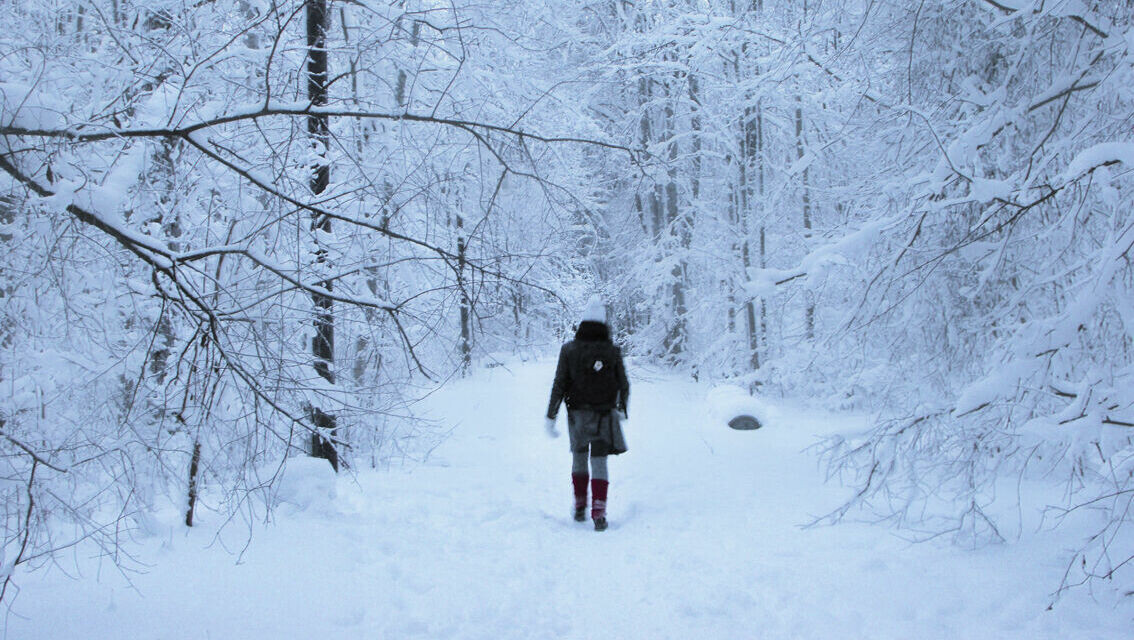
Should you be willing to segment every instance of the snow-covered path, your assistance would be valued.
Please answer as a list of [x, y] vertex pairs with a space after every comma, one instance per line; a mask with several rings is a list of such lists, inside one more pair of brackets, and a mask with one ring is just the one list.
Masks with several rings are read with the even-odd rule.
[[1063, 568], [1042, 533], [1012, 544], [971, 552], [936, 543], [911, 545], [880, 528], [852, 524], [804, 530], [797, 525], [837, 503], [847, 489], [825, 485], [813, 458], [802, 451], [817, 434], [844, 428], [825, 415], [776, 407], [771, 423], [757, 432], [737, 432], [713, 421], [705, 386], [633, 370], [629, 454], [611, 459], [610, 530], [601, 534], [571, 520], [567, 439], [548, 440], [541, 426], [553, 365], [551, 361], [493, 368], [444, 389], [428, 401], [433, 416], [455, 426], [453, 434], [424, 464], [337, 479], [337, 500], [316, 500], [304, 509], [282, 508], [274, 526], [257, 528], [240, 562], [223, 547], [241, 548], [247, 533], [231, 525], [216, 543], [207, 526], [189, 532], [174, 526], [136, 546], [139, 558], [153, 565], [148, 573], [132, 576], [136, 592], [107, 563], [81, 558], [82, 577], [73, 581], [58, 571], [23, 577], [21, 592], [6, 623], [6, 638], [227, 638], [518, 638], [1130, 638], [1134, 606], [1097, 603], [1084, 590], [1067, 597], [1052, 612], [1043, 610]]

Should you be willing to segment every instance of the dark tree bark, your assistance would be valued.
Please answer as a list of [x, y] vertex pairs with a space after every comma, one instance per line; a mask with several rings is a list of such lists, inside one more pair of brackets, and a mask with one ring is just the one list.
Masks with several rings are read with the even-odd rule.
[[472, 335], [471, 318], [471, 302], [468, 290], [469, 284], [466, 280], [467, 252], [463, 216], [457, 212], [455, 220], [457, 235], [457, 253], [458, 257], [457, 274], [457, 283], [460, 294], [460, 324], [461, 338], [460, 347], [462, 376], [467, 377], [471, 370]]
[[198, 494], [198, 476], [201, 451], [201, 446], [199, 441], [195, 441], [189, 471], [188, 499], [188, 503], [185, 522], [187, 526], [192, 527], [194, 518], [195, 507]]
[[[326, 0], [306, 0], [308, 55], [307, 61], [308, 95], [313, 107], [325, 106], [328, 102], [327, 94], [328, 60], [326, 44], [329, 16]], [[334, 384], [334, 328], [333, 299], [315, 292], [312, 296], [315, 313], [314, 325], [315, 331], [312, 346], [315, 372], [330, 384]], [[327, 156], [329, 145], [328, 115], [313, 113], [307, 117], [309, 135], [319, 158], [313, 169], [310, 185], [312, 193], [317, 196], [325, 191], [329, 183], [330, 168]], [[336, 417], [314, 405], [311, 409], [313, 423], [319, 432], [312, 435], [311, 456], [327, 459], [335, 470], [339, 469], [338, 451], [330, 438], [336, 434]], [[331, 221], [328, 217], [316, 215], [311, 223], [316, 235], [316, 244], [320, 233], [331, 233]], [[327, 262], [326, 249], [317, 248], [316, 263], [321, 266]], [[330, 292], [334, 283], [326, 280], [319, 285]]]

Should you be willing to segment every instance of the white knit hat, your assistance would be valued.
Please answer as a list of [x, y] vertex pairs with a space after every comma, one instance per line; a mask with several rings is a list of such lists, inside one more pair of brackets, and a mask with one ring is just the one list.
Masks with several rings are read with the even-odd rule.
[[605, 306], [599, 296], [592, 296], [588, 301], [581, 319], [583, 321], [590, 321], [602, 323], [606, 323], [606, 313]]

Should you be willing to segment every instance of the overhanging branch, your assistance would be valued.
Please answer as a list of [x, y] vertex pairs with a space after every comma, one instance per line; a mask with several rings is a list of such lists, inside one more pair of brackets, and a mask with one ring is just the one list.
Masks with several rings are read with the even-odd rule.
[[637, 164], [639, 154], [646, 153], [623, 145], [592, 139], [567, 136], [547, 136], [529, 132], [513, 127], [472, 121], [409, 113], [394, 113], [313, 106], [309, 104], [293, 105], [270, 104], [258, 109], [225, 115], [182, 126], [143, 128], [106, 128], [100, 131], [86, 131], [84, 126], [48, 129], [22, 127], [11, 125], [0, 127], [0, 135], [11, 135], [65, 139], [77, 142], [94, 142], [118, 139], [168, 137], [184, 138], [195, 132], [224, 125], [274, 116], [303, 117], [314, 115], [422, 123], [505, 134], [521, 140], [532, 140], [549, 144], [566, 143], [588, 145], [625, 153]]

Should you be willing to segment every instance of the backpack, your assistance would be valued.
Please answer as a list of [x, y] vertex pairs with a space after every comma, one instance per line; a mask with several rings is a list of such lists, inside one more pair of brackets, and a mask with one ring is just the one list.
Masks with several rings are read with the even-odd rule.
[[607, 342], [576, 341], [578, 371], [572, 372], [573, 381], [572, 392], [572, 404], [598, 410], [607, 410], [615, 408], [619, 387], [616, 371], [617, 353], [613, 345]]

